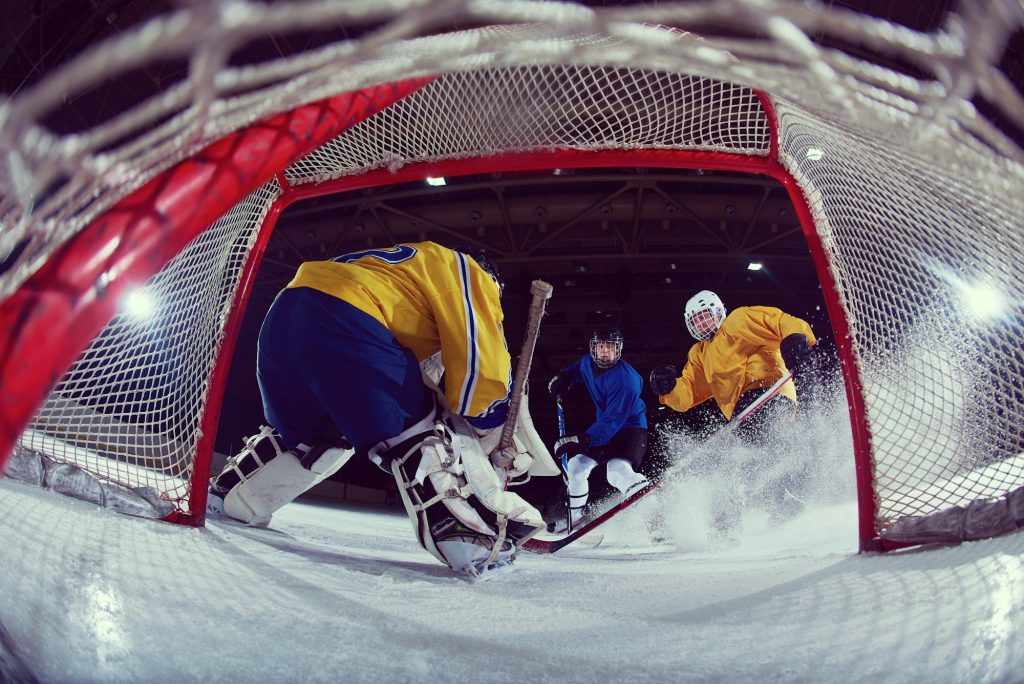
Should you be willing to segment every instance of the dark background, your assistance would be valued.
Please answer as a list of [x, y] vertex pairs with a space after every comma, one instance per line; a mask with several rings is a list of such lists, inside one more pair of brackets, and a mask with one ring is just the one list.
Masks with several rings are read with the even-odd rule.
[[[625, 335], [624, 358], [645, 377], [658, 362], [682, 364], [691, 343], [682, 318], [685, 300], [699, 289], [714, 289], [730, 309], [744, 305], [771, 305], [808, 320], [820, 338], [822, 354], [833, 360], [834, 343], [819, 284], [794, 211], [783, 188], [769, 178], [711, 171], [622, 168], [564, 172], [497, 173], [449, 179], [446, 187], [430, 187], [421, 182], [362, 190], [292, 205], [280, 218], [266, 253], [237, 344], [217, 437], [217, 451], [231, 453], [264, 421], [255, 376], [255, 343], [262, 318], [276, 292], [286, 284], [300, 262], [397, 242], [431, 240], [450, 246], [465, 244], [487, 247], [506, 280], [504, 306], [509, 346], [515, 356], [521, 344], [532, 279], [543, 279], [555, 285], [534, 357], [530, 408], [539, 432], [550, 445], [556, 437], [554, 405], [546, 391], [548, 378], [586, 352], [590, 334], [599, 324], [618, 324]], [[0, 8], [0, 92], [10, 95], [20, 92], [92, 44], [176, 7], [165, 0], [6, 0]], [[146, 66], [73, 96], [44, 122], [63, 134], [98, 124], [180, 80], [189, 66], [184, 59], [171, 59]], [[853, 8], [923, 31], [935, 30], [955, 3], [943, 0], [825, 2], [832, 6]], [[232, 55], [233, 64], [302, 52], [342, 36], [353, 37], [374, 26], [336, 26], [257, 41]], [[657, 409], [657, 399], [644, 387], [652, 428], [668, 421], [699, 430], [723, 420], [712, 401], [684, 415]], [[576, 433], [589, 425], [594, 409], [580, 387], [566, 401], [568, 430]], [[370, 464], [353, 460], [336, 478], [380, 489], [389, 479]], [[999, 66], [1013, 83], [1024, 82], [1024, 36], [1015, 35]], [[1023, 139], [1020, 122], [1006, 120], [979, 98], [973, 104], [1016, 140]], [[737, 33], [732, 26], [685, 27], [708, 36]], [[583, 3], [595, 6], [652, 5], [659, 3], [606, 1]], [[812, 36], [858, 56], [862, 48]], [[658, 441], [653, 439], [648, 471], [658, 468]], [[919, 76], [913, 66], [888, 61], [887, 65]], [[752, 260], [764, 264], [760, 272], [746, 270]], [[438, 32], [468, 27], [441, 23]]]

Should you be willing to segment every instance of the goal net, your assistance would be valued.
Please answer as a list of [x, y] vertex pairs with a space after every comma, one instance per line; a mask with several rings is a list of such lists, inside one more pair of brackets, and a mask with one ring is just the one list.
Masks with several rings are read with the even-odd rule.
[[[1012, 0], [965, 8], [931, 33], [919, 33], [875, 18], [815, 3], [736, 0], [596, 10], [559, 3], [449, 2], [445, 10], [477, 28], [441, 34], [433, 30], [437, 7], [411, 0], [398, 9], [369, 2], [190, 6], [86, 52], [29, 90], [0, 103], [0, 260], [0, 466], [16, 449], [75, 464], [102, 480], [153, 491], [175, 506], [171, 519], [201, 525], [221, 396], [245, 302], [278, 214], [298, 199], [423, 178], [495, 171], [607, 166], [719, 169], [771, 176], [784, 184], [796, 208], [821, 282], [840, 355], [855, 444], [862, 548], [882, 548], [893, 525], [1011, 496], [1024, 485], [1024, 279], [1017, 255], [1024, 250], [1024, 157], [1013, 122], [1024, 120], [1024, 100], [998, 65], [1008, 40], [1024, 26], [1024, 10]], [[167, 54], [188, 56], [188, 78], [113, 119], [73, 134], [57, 135], [43, 123], [67, 94]], [[244, 65], [232, 64], [232, 53], [267, 34], [284, 34], [330, 22], [364, 29], [310, 52]], [[727, 21], [730, 32], [699, 31]]]

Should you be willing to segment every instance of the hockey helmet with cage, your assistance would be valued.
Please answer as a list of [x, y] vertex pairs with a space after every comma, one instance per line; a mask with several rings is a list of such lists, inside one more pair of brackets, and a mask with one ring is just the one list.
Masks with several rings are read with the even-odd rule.
[[499, 289], [499, 296], [503, 293], [504, 287], [504, 283], [500, 275], [496, 265], [484, 249], [477, 247], [465, 245], [461, 245], [453, 248], [457, 252], [464, 254], [472, 258], [496, 283]]
[[722, 301], [714, 292], [703, 290], [689, 299], [685, 307], [685, 320], [688, 330], [693, 337], [700, 341], [705, 341], [713, 338], [722, 324], [726, 316], [726, 310]]
[[[590, 338], [590, 352], [592, 360], [597, 367], [606, 369], [612, 367], [620, 360], [623, 346], [623, 337], [620, 330], [615, 327], [604, 327], [596, 329]], [[598, 350], [598, 346], [602, 344], [609, 345], [613, 345], [612, 358], [608, 360], [601, 359]]]

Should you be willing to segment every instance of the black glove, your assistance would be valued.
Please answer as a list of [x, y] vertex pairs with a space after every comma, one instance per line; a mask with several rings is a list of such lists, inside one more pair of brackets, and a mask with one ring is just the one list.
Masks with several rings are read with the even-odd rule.
[[678, 378], [678, 372], [675, 366], [668, 364], [663, 364], [654, 368], [651, 372], [649, 380], [652, 389], [658, 396], [669, 394], [674, 388]]
[[561, 438], [556, 442], [554, 455], [556, 460], [560, 460], [564, 456], [569, 459], [578, 454], [585, 454], [592, 441], [588, 433], [585, 432], [578, 435], [572, 435]]
[[798, 333], [793, 333], [784, 338], [780, 344], [780, 351], [784, 362], [788, 369], [795, 372], [810, 361], [813, 354], [813, 351], [809, 344], [805, 335]]
[[549, 382], [548, 386], [548, 390], [551, 395], [557, 399], [568, 389], [570, 382], [568, 377], [560, 372], [561, 373], [555, 375]]

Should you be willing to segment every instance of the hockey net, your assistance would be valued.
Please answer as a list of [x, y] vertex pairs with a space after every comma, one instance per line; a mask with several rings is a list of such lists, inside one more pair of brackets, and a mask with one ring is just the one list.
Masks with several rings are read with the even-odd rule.
[[[154, 491], [175, 506], [171, 519], [201, 525], [212, 445], [235, 332], [273, 223], [285, 207], [302, 198], [427, 177], [505, 170], [594, 166], [726, 169], [776, 177], [791, 194], [822, 284], [841, 356], [856, 450], [862, 548], [877, 548], [894, 523], [1008, 495], [1024, 486], [1024, 318], [1024, 278], [1016, 255], [1024, 251], [1024, 152], [999, 120], [1022, 121], [1024, 101], [998, 65], [1007, 40], [1024, 26], [1024, 9], [1008, 0], [950, 15], [934, 33], [918, 33], [874, 18], [812, 3], [732, 0], [641, 8], [591, 10], [573, 5], [504, 2], [448, 2], [446, 14], [486, 28], [429, 36], [438, 7], [411, 0], [398, 9], [369, 2], [191, 6], [89, 51], [32, 88], [1, 104], [0, 144], [8, 150], [0, 167], [0, 368], [5, 386], [0, 415], [0, 466], [16, 448], [79, 466], [102, 480]], [[57, 135], [42, 123], [68, 93], [166, 54], [189, 55], [188, 79], [109, 121], [73, 134]], [[328, 22], [368, 27], [362, 35], [291, 57], [240, 66], [229, 65], [230, 54], [268, 32], [284, 34]], [[695, 27], [728, 20], [734, 37], [695, 36], [663, 26]], [[143, 316], [119, 305], [136, 285], [156, 307]], [[864, 56], [875, 52], [908, 66], [898, 72]], [[974, 298], [992, 306], [989, 319], [968, 305]], [[982, 117], [974, 101], [998, 115]]]

